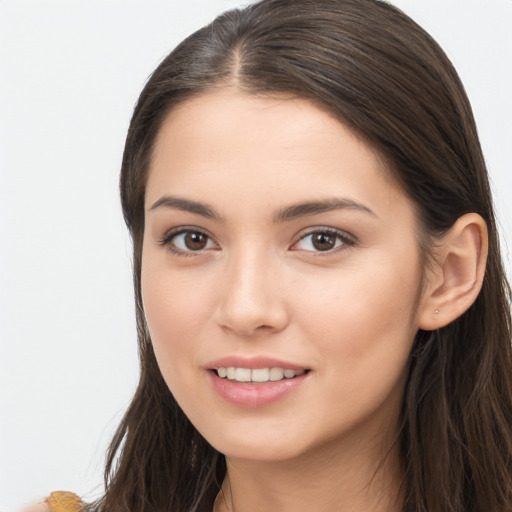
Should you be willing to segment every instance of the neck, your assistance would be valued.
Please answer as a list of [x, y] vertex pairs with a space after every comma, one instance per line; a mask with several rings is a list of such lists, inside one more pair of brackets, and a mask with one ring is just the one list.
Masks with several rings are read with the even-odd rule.
[[337, 440], [287, 461], [251, 461], [227, 458], [227, 474], [215, 506], [215, 512], [260, 512], [264, 510], [278, 510], [282, 512], [298, 512], [302, 511], [329, 512], [398, 512], [401, 508], [403, 500], [400, 489], [403, 475], [401, 470], [398, 445], [391, 440], [376, 436], [371, 441], [359, 442], [355, 439]]

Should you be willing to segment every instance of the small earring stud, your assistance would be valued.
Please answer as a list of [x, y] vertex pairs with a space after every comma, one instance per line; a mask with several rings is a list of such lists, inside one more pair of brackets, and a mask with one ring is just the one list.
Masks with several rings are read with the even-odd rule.
[[435, 313], [435, 314], [439, 314], [439, 309], [436, 308]]

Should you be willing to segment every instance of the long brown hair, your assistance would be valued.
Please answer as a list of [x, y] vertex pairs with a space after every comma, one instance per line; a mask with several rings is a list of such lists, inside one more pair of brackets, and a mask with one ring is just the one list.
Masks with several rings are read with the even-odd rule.
[[140, 285], [145, 187], [151, 151], [162, 120], [176, 104], [216, 87], [230, 85], [252, 94], [283, 92], [320, 102], [384, 156], [397, 180], [415, 203], [426, 237], [444, 232], [463, 214], [476, 211], [487, 223], [490, 247], [484, 285], [474, 305], [456, 321], [435, 332], [418, 331], [412, 351], [401, 416], [400, 445], [404, 468], [405, 511], [421, 512], [512, 512], [512, 401], [509, 290], [502, 265], [488, 178], [470, 105], [458, 76], [445, 54], [427, 33], [399, 10], [380, 0], [264, 0], [246, 8], [225, 13], [181, 43], [156, 69], [142, 92], [133, 115], [126, 142], [121, 173], [121, 196], [124, 215], [134, 243], [134, 278], [141, 367], [140, 384], [108, 451], [106, 470], [106, 495], [90, 508], [107, 512], [171, 511], [176, 512], [210, 511], [226, 470], [224, 458], [203, 439], [178, 406], [160, 374], [144, 319]]

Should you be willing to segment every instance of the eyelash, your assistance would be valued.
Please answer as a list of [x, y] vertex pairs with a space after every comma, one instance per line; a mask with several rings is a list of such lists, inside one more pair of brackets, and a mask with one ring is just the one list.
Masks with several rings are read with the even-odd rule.
[[178, 248], [172, 243], [173, 239], [177, 238], [179, 235], [196, 233], [197, 234], [206, 236], [208, 241], [213, 241], [212, 237], [211, 237], [205, 232], [203, 230], [191, 227], [181, 227], [169, 231], [165, 233], [161, 240], [159, 240], [159, 245], [165, 247], [172, 253], [179, 256], [189, 257], [201, 254], [204, 250], [199, 250], [195, 251], [191, 250], [186, 251]]
[[[341, 242], [340, 244], [330, 249], [323, 251], [319, 250], [315, 251], [305, 251], [310, 252], [316, 256], [328, 256], [336, 253], [339, 251], [348, 249], [356, 245], [356, 241], [353, 237], [342, 231], [336, 229], [324, 227], [314, 228], [301, 235], [299, 239], [292, 246], [292, 248], [309, 237], [320, 234], [335, 237], [335, 243]], [[301, 249], [293, 249], [297, 251]]]
[[[341, 250], [345, 250], [356, 245], [356, 241], [353, 237], [342, 231], [331, 228], [326, 228], [322, 227], [313, 229], [301, 235], [298, 240], [291, 245], [291, 250], [301, 250], [292, 248], [297, 245], [302, 241], [316, 234], [321, 234], [335, 237], [335, 243], [342, 242], [331, 249], [314, 251], [305, 250], [305, 252], [309, 252], [317, 256], [326, 256], [334, 254]], [[197, 234], [206, 236], [208, 241], [215, 243], [213, 239], [203, 230], [190, 227], [179, 227], [168, 232], [158, 241], [159, 245], [166, 247], [172, 253], [179, 256], [189, 257], [198, 255], [206, 251], [212, 248], [196, 250], [198, 251], [178, 249], [172, 242], [176, 237], [185, 234]]]

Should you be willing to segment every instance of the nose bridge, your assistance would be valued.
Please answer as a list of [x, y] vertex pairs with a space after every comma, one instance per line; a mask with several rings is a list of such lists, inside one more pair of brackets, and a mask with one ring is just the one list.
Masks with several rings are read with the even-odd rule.
[[252, 244], [233, 250], [226, 261], [225, 279], [221, 293], [220, 316], [220, 321], [223, 326], [242, 335], [249, 335], [263, 331], [278, 331], [283, 329], [287, 322], [286, 308], [280, 288], [279, 269], [279, 262], [277, 256], [270, 251]]

